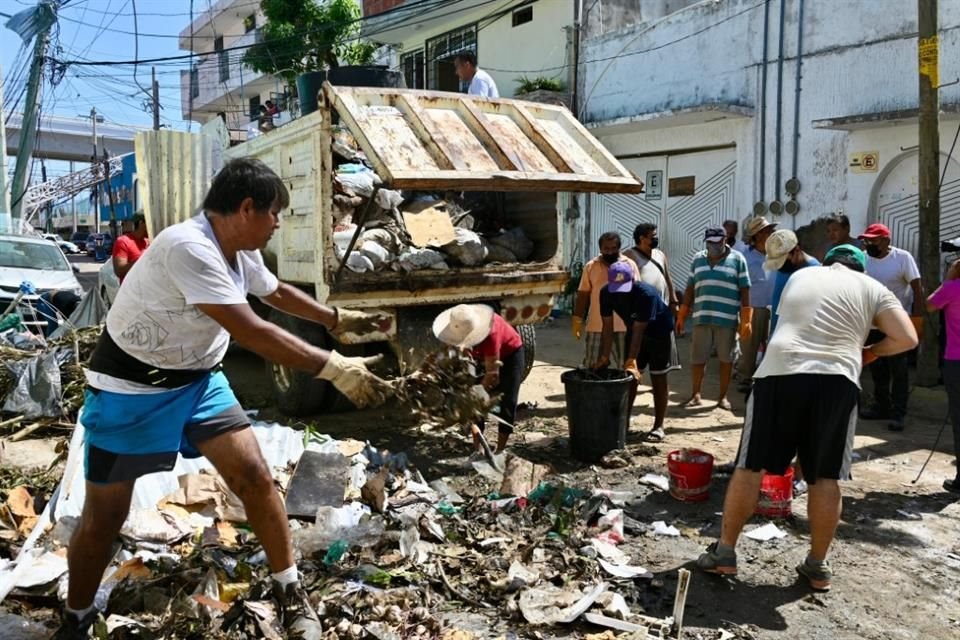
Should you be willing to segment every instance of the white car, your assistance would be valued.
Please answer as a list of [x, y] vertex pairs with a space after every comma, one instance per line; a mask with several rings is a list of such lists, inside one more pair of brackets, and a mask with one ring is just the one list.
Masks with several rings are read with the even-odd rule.
[[81, 252], [78, 246], [72, 242], [64, 240], [56, 234], [43, 234], [44, 238], [53, 242], [66, 254], [72, 255], [81, 253]]
[[102, 300], [107, 308], [112, 306], [116, 297], [120, 284], [118, 279], [115, 273], [112, 260], [107, 260], [103, 265], [98, 272], [98, 291]]
[[0, 234], [0, 314], [4, 313], [20, 292], [22, 282], [31, 283], [35, 292], [23, 296], [19, 304], [26, 325], [32, 328], [41, 328], [46, 326], [46, 319], [38, 314], [31, 314], [30, 310], [35, 308], [41, 294], [57, 291], [69, 291], [79, 296], [83, 296], [83, 290], [75, 275], [77, 268], [70, 265], [62, 251], [48, 240], [38, 237]]

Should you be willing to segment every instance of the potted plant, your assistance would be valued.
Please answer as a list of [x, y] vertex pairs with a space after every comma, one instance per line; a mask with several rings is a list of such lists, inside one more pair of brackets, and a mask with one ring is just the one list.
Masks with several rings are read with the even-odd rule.
[[515, 95], [526, 100], [550, 104], [557, 104], [571, 108], [571, 96], [566, 90], [566, 86], [561, 80], [541, 76], [532, 79], [523, 76], [516, 80], [518, 86]]
[[[303, 116], [317, 108], [317, 94], [324, 80], [328, 79], [337, 84], [359, 84], [354, 81], [358, 69], [368, 70], [366, 75], [360, 74], [360, 79], [369, 82], [377, 79], [371, 76], [370, 70], [375, 69], [382, 74], [389, 74], [388, 68], [370, 66], [380, 45], [359, 38], [361, 13], [355, 0], [261, 0], [261, 8], [266, 18], [259, 42], [246, 51], [243, 63], [258, 72], [280, 76], [291, 86], [296, 86]], [[383, 85], [389, 80], [384, 80], [379, 84]]]

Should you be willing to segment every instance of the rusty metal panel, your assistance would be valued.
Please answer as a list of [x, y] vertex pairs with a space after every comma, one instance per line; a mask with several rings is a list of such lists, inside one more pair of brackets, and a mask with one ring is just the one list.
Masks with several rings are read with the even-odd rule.
[[462, 94], [398, 89], [334, 87], [328, 83], [324, 85], [325, 99], [351, 130], [381, 178], [392, 188], [517, 191], [575, 191], [640, 193], [643, 184], [624, 167], [563, 107], [506, 99], [486, 99]]

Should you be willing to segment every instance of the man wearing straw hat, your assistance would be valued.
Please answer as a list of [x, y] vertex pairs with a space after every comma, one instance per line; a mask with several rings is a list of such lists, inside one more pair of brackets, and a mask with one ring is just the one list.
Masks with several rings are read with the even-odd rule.
[[[515, 422], [519, 390], [524, 376], [525, 356], [521, 337], [515, 329], [489, 306], [481, 304], [462, 304], [442, 312], [434, 321], [433, 332], [441, 342], [462, 350], [468, 350], [475, 359], [483, 365], [484, 375], [482, 384], [489, 393], [501, 396], [498, 407], [493, 413], [499, 420], [496, 453], [504, 451]], [[484, 424], [472, 426], [475, 450], [480, 453], [481, 445], [479, 435]]]
[[[600, 308], [603, 326], [600, 356], [594, 367], [603, 368], [609, 365], [614, 335], [613, 315], [618, 315], [627, 328], [625, 370], [633, 375], [638, 383], [643, 368], [649, 367], [653, 389], [655, 418], [653, 427], [646, 439], [657, 442], [662, 441], [665, 435], [664, 422], [668, 400], [667, 373], [680, 367], [673, 327], [673, 315], [657, 289], [644, 282], [634, 282], [631, 266], [621, 261], [609, 266], [609, 284], [600, 293]], [[633, 385], [629, 406], [633, 406], [637, 391], [637, 385]]]
[[773, 282], [772, 274], [768, 275], [764, 268], [766, 257], [766, 240], [777, 228], [777, 223], [768, 221], [765, 217], [759, 216], [750, 219], [746, 226], [746, 231], [749, 247], [744, 255], [746, 259], [751, 286], [750, 293], [750, 302], [753, 309], [752, 326], [750, 337], [742, 342], [738, 371], [740, 379], [740, 390], [744, 392], [749, 391], [753, 374], [757, 366], [757, 357], [761, 345], [766, 342], [768, 334]]
[[[720, 538], [696, 562], [706, 572], [727, 575], [737, 574], [735, 546], [742, 528], [753, 514], [757, 505], [763, 472], [782, 475], [797, 455], [809, 488], [808, 512], [812, 542], [807, 558], [796, 569], [815, 591], [830, 590], [833, 571], [825, 559], [841, 515], [842, 503], [838, 481], [849, 479], [860, 391], [859, 380], [863, 364], [880, 357], [905, 352], [918, 344], [917, 334], [901, 304], [890, 291], [864, 274], [867, 259], [861, 250], [844, 244], [829, 251], [822, 267], [809, 267], [793, 274], [784, 290], [778, 327], [771, 337], [766, 354], [756, 373], [753, 391], [748, 400], [736, 469], [726, 492]], [[874, 323], [887, 337], [864, 349], [863, 344]]]

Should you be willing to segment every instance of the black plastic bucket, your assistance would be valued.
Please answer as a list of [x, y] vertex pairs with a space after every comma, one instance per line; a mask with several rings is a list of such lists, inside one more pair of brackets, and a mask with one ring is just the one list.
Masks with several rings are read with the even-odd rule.
[[327, 80], [328, 75], [328, 71], [315, 71], [299, 74], [296, 79], [297, 91], [299, 100], [301, 117], [317, 111], [318, 105], [318, 94], [322, 88], [323, 82]]
[[574, 458], [586, 462], [595, 462], [611, 451], [625, 446], [630, 414], [630, 394], [634, 377], [622, 370], [610, 369], [595, 371], [587, 369], [577, 369], [562, 373], [561, 380], [565, 387], [571, 454]]
[[405, 88], [405, 81], [403, 73], [390, 70], [388, 66], [374, 65], [364, 66], [343, 66], [324, 71], [307, 72], [296, 77], [297, 89], [300, 102], [300, 110], [302, 117], [318, 110], [318, 94], [321, 90], [324, 81], [329, 80], [334, 86], [368, 87]]

